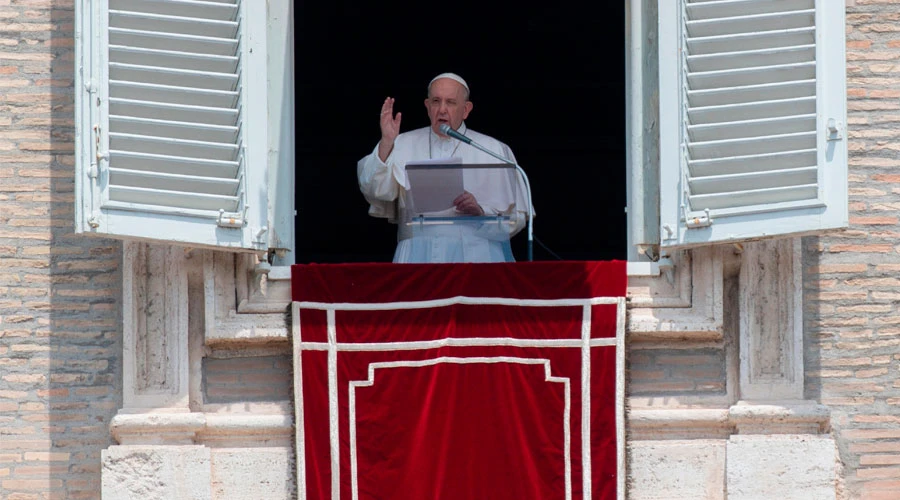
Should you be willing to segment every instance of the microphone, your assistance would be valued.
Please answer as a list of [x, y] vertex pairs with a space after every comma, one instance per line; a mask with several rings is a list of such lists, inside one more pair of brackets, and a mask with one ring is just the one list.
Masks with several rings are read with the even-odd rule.
[[447, 136], [458, 140], [467, 144], [472, 144], [472, 139], [460, 133], [454, 129], [447, 123], [442, 123], [439, 128], [442, 133]]
[[439, 126], [440, 131], [444, 134], [448, 136], [472, 146], [507, 164], [514, 166], [523, 179], [526, 189], [528, 208], [527, 231], [527, 257], [528, 261], [533, 261], [533, 218], [534, 214], [532, 200], [532, 195], [529, 180], [523, 168], [516, 163], [490, 150], [474, 141], [470, 138], [453, 129], [449, 124], [444, 123]]

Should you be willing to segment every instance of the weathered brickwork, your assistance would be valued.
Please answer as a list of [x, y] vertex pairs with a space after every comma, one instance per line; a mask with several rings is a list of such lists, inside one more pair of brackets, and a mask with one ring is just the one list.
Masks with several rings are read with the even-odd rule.
[[0, 498], [9, 500], [98, 499], [100, 487], [100, 451], [111, 444], [108, 423], [121, 404], [120, 246], [117, 242], [73, 236], [74, 65], [73, 0], [0, 0], [0, 170]]
[[290, 355], [280, 355], [278, 356], [259, 356], [215, 359], [210, 357], [203, 359], [203, 390], [204, 402], [212, 404], [221, 403], [231, 403], [241, 401], [290, 401], [292, 397], [292, 361]]
[[634, 397], [652, 396], [657, 397], [692, 396], [696, 397], [725, 395], [726, 367], [725, 352], [722, 348], [674, 349], [638, 349], [632, 346], [628, 356], [628, 395]]
[[847, 68], [850, 211], [850, 230], [805, 240], [806, 396], [830, 407], [843, 468], [843, 497], [872, 500], [900, 498], [900, 309], [900, 229], [900, 62], [900, 0], [855, 0], [847, 3]]

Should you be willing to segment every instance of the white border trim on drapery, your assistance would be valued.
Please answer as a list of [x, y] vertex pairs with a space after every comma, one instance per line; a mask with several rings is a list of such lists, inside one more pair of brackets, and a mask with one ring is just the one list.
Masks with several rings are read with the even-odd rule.
[[[625, 297], [598, 297], [583, 299], [523, 299], [457, 296], [444, 299], [379, 303], [349, 303], [293, 302], [293, 348], [295, 368], [295, 405], [297, 484], [298, 498], [306, 500], [305, 449], [302, 390], [302, 350], [328, 351], [329, 438], [331, 473], [331, 499], [340, 499], [340, 447], [337, 375], [337, 353], [341, 351], [379, 351], [420, 350], [444, 347], [468, 347], [501, 346], [581, 349], [581, 402], [582, 430], [581, 434], [583, 498], [592, 498], [590, 406], [591, 347], [616, 346], [615, 406], [617, 453], [617, 498], [624, 498], [625, 479], [624, 352]], [[337, 342], [336, 311], [410, 310], [458, 305], [496, 305], [526, 307], [567, 307], [580, 306], [582, 310], [581, 339], [449, 338], [427, 341], [362, 343]], [[508, 362], [524, 364], [544, 363], [547, 381], [564, 383], [566, 395], [564, 436], [565, 440], [566, 500], [571, 499], [571, 432], [568, 422], [570, 418], [570, 382], [568, 378], [550, 376], [549, 360], [536, 358], [490, 357], [435, 357], [428, 360], [373, 363], [368, 366], [368, 381], [350, 381], [351, 484], [353, 500], [358, 499], [355, 436], [355, 388], [374, 384], [374, 369], [404, 366], [425, 366], [438, 363], [469, 363]], [[327, 320], [327, 342], [303, 342], [299, 314], [301, 309], [325, 310]], [[616, 338], [591, 338], [591, 305], [616, 304]]]

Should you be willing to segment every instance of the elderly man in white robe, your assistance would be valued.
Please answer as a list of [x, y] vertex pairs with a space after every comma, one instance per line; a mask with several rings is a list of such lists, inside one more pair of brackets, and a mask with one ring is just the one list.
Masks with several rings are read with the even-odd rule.
[[473, 107], [469, 97], [469, 87], [461, 77], [452, 73], [442, 73], [430, 81], [425, 106], [432, 125], [400, 134], [401, 113], [393, 113], [394, 98], [387, 97], [382, 106], [380, 118], [381, 139], [372, 153], [358, 161], [357, 172], [360, 189], [370, 205], [369, 215], [387, 219], [398, 224], [398, 242], [393, 261], [398, 263], [449, 262], [496, 262], [513, 261], [508, 240], [524, 227], [528, 212], [525, 185], [518, 175], [496, 175], [502, 169], [464, 169], [463, 174], [463, 191], [453, 199], [449, 212], [463, 220], [462, 216], [508, 216], [502, 235], [498, 236], [497, 231], [485, 231], [476, 224], [435, 225], [421, 231], [414, 230], [407, 208], [410, 183], [406, 168], [407, 163], [443, 159], [450, 163], [475, 164], [496, 164], [500, 167], [508, 167], [487, 153], [442, 133], [441, 126], [446, 124], [485, 148], [513, 162], [515, 158], [507, 145], [495, 139], [467, 128], [465, 122]]

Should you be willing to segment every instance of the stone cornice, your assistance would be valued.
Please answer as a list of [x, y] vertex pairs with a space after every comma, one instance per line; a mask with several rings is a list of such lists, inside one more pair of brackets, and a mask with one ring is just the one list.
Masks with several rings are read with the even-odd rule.
[[640, 440], [695, 439], [724, 438], [734, 434], [822, 434], [830, 431], [830, 413], [827, 407], [812, 401], [799, 400], [795, 401], [778, 401], [758, 403], [739, 402], [728, 408], [713, 409], [705, 408], [670, 408], [664, 409], [644, 408], [628, 410], [626, 417], [628, 439]]
[[211, 446], [264, 446], [289, 444], [293, 434], [293, 419], [290, 413], [254, 414], [247, 413], [231, 414], [191, 412], [156, 412], [128, 413], [124, 410], [112, 419], [110, 426], [111, 433], [118, 443], [124, 445], [158, 445], [203, 444]]

